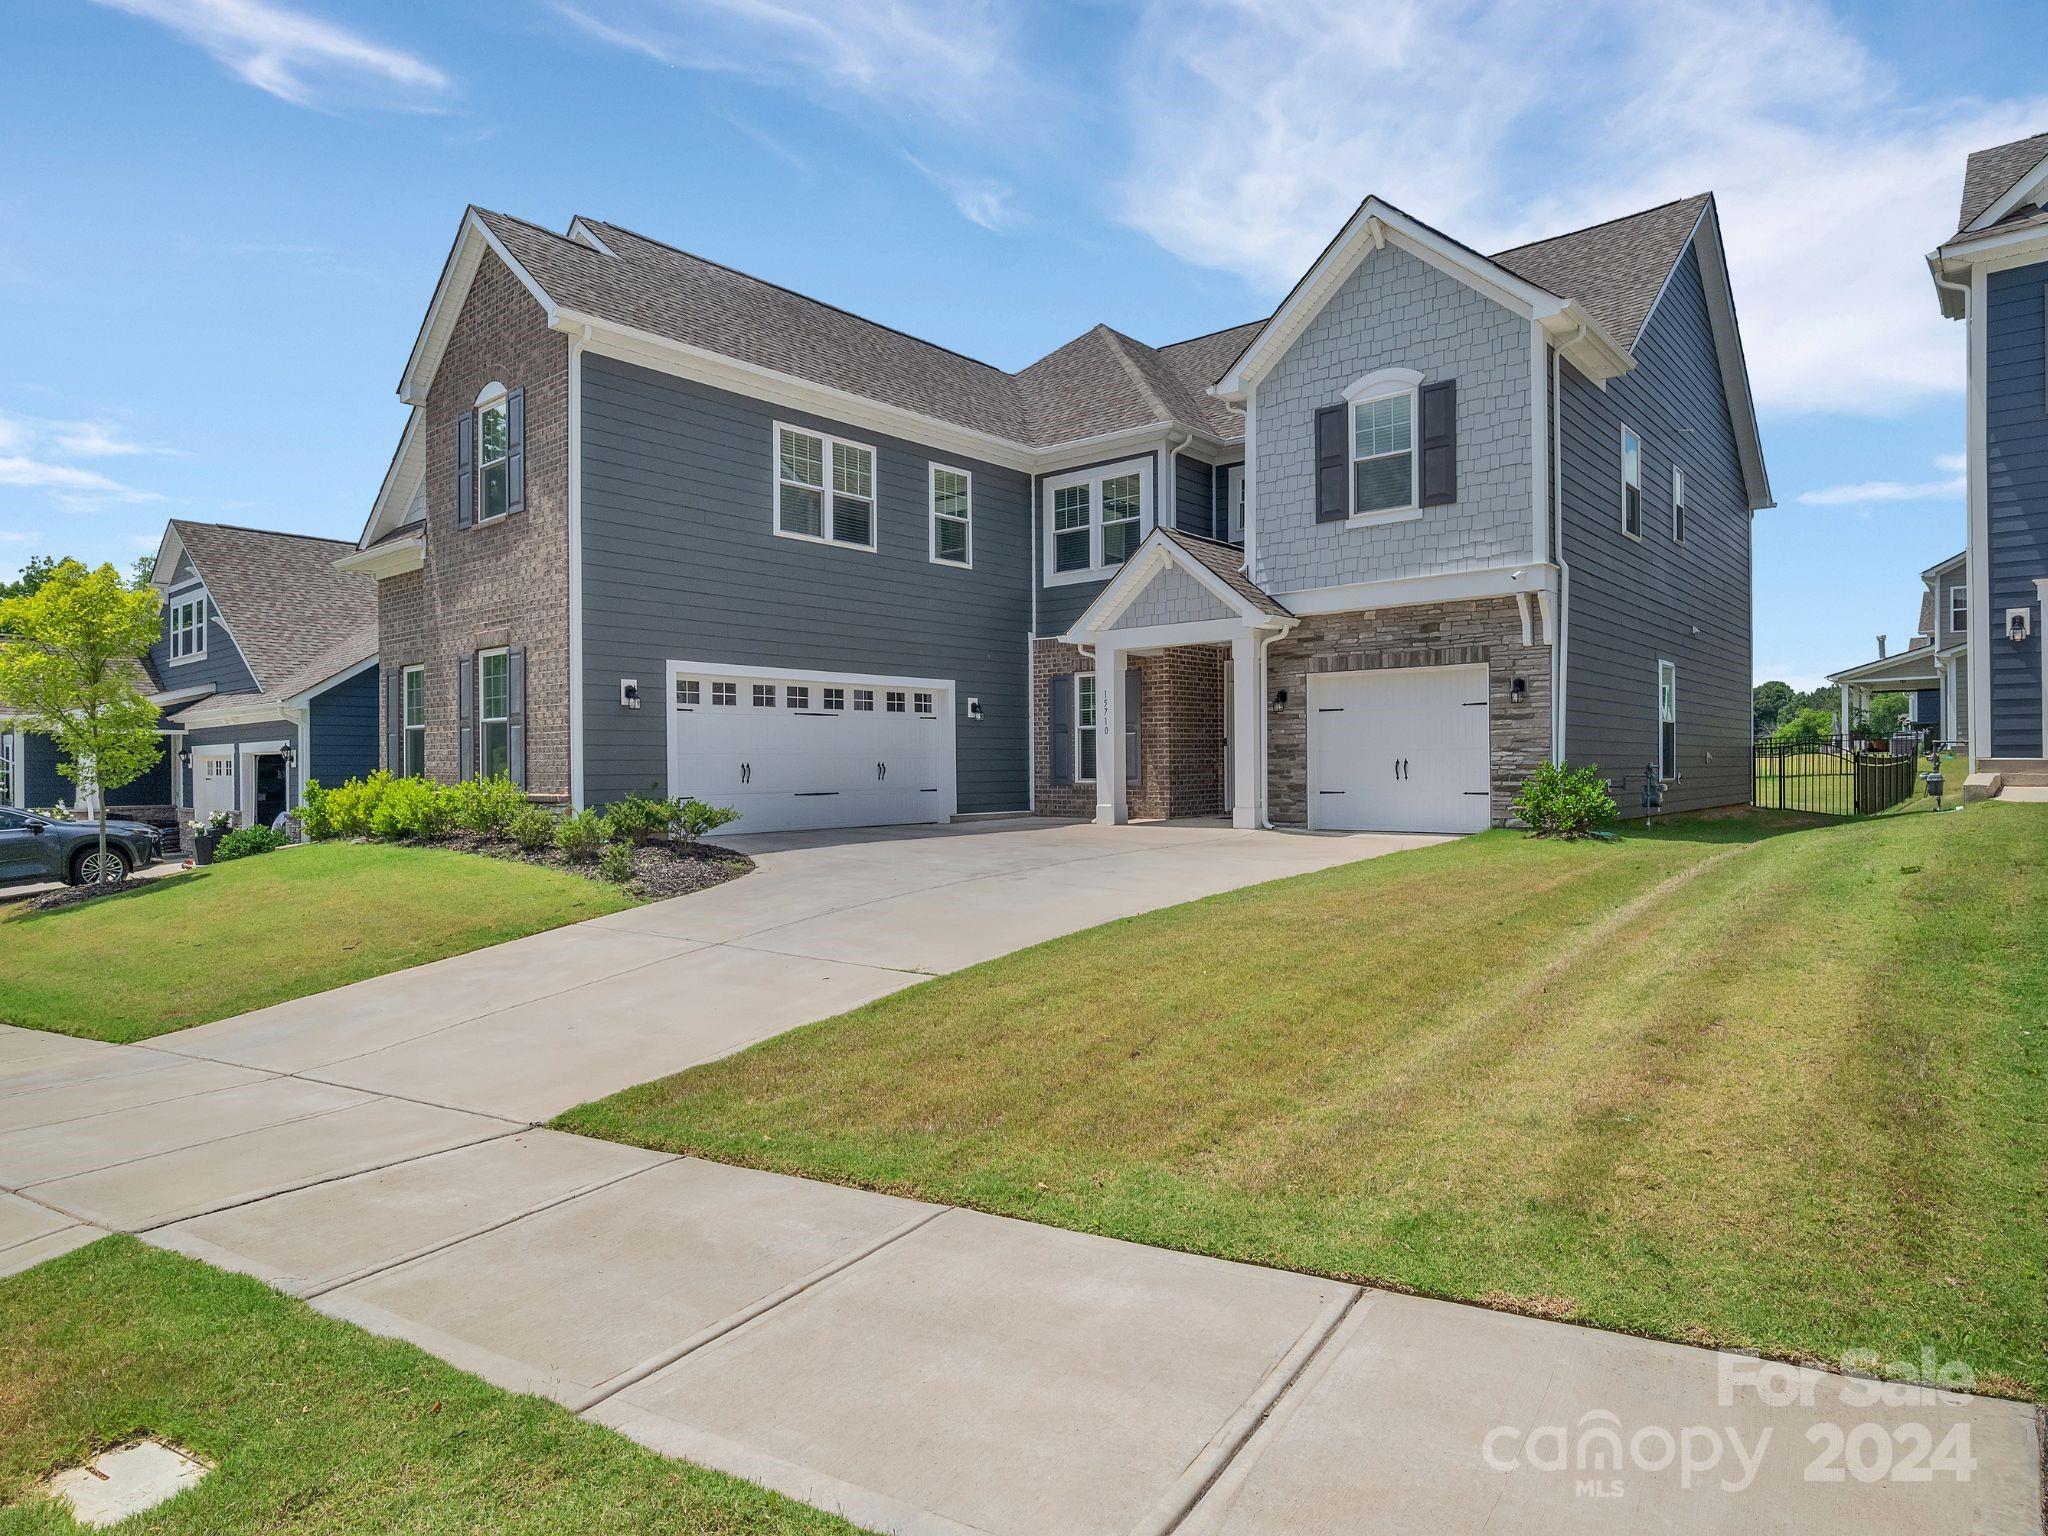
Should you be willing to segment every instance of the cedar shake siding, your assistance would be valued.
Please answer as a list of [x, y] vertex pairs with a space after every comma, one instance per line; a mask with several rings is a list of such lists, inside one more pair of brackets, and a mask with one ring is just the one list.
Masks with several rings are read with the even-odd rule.
[[[1671, 661], [1677, 669], [1678, 778], [1664, 792], [1667, 812], [1746, 803], [1751, 796], [1751, 522], [1696, 254], [1688, 249], [1638, 340], [1635, 367], [1600, 390], [1567, 363], [1562, 370], [1563, 561], [1569, 566], [1565, 756], [1572, 765], [1595, 764], [1612, 780], [1630, 779], [1616, 797], [1624, 816], [1640, 815], [1640, 774], [1658, 755], [1658, 661]], [[1641, 540], [1622, 534], [1621, 431], [1626, 424], [1642, 441]], [[1685, 543], [1673, 541], [1671, 500], [1673, 463], [1685, 470], [1687, 514]]]
[[[666, 782], [670, 700], [664, 697], [669, 660], [952, 679], [956, 715], [959, 812], [1020, 811], [1027, 804], [1031, 537], [1030, 480], [1026, 474], [889, 435], [776, 406], [593, 353], [581, 355], [582, 608], [586, 801], [600, 804]], [[776, 422], [848, 438], [876, 449], [876, 550], [872, 552], [775, 535]], [[935, 462], [972, 472], [971, 569], [931, 561], [928, 467]], [[628, 711], [618, 703], [621, 678], [638, 679], [644, 706]], [[983, 719], [966, 716], [968, 698], [981, 700]]]
[[[1988, 636], [1991, 741], [1978, 749], [1994, 759], [2048, 756], [2042, 721], [2043, 620], [2035, 579], [2048, 576], [2048, 394], [2044, 352], [2044, 288], [2048, 288], [2048, 263], [1989, 272], [1985, 281], [1986, 497], [1988, 516], [1989, 612], [1969, 617], [1978, 636]], [[2018, 607], [2031, 614], [2031, 636], [2018, 646], [2005, 637], [2007, 611]]]

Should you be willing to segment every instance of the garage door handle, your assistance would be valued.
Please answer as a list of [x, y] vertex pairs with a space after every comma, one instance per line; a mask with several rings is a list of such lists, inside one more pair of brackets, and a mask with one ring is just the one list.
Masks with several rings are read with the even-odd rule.
[[878, 783], [885, 780], [887, 771], [885, 762], [878, 761], [876, 765]]
[[740, 781], [743, 785], [751, 782], [751, 764], [743, 762], [741, 766], [741, 776]]

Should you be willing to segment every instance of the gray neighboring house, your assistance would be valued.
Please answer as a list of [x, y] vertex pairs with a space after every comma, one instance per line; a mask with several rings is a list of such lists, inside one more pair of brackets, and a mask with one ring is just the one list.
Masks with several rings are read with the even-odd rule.
[[1921, 572], [1922, 590], [1917, 628], [1902, 651], [1890, 651], [1887, 636], [1877, 636], [1877, 658], [1828, 676], [1840, 688], [1839, 729], [1844, 736], [1851, 734], [1853, 721], [1867, 712], [1871, 698], [1878, 693], [1900, 692], [1908, 695], [1908, 721], [1933, 735], [1935, 740], [1967, 749], [1969, 720], [1968, 595], [1965, 552], [1960, 552]]
[[2044, 666], [2044, 623], [2048, 623], [2048, 133], [1972, 153], [1967, 159], [1956, 231], [1926, 258], [1943, 315], [1967, 321], [1967, 538], [1964, 585], [1967, 620], [1967, 736], [1971, 751], [1971, 795], [1994, 793], [2006, 782], [2048, 784], [2048, 666]]
[[1750, 795], [1751, 514], [1771, 504], [1713, 198], [1702, 195], [1489, 256], [1369, 197], [1271, 316], [1157, 348], [1099, 325], [1016, 373], [999, 369], [613, 225], [579, 216], [563, 234], [476, 207], [466, 212], [399, 385], [411, 413], [358, 545], [338, 565], [376, 579], [383, 761], [443, 779], [504, 771], [539, 799], [584, 805], [650, 786], [737, 805], [744, 830], [900, 823], [1026, 810], [1097, 817], [1227, 816], [1237, 825], [1460, 831], [1501, 823], [1524, 776], [1543, 761], [1597, 762], [1635, 808], [1644, 774], [1660, 778], [1671, 810], [1744, 803]]

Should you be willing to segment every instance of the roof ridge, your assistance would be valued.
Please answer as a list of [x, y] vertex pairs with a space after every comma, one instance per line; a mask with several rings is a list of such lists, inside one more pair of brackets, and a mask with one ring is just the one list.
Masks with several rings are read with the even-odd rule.
[[1104, 334], [1108, 339], [1114, 354], [1143, 397], [1159, 412], [1161, 421], [1172, 422], [1177, 419], [1175, 411], [1155, 390], [1135, 357], [1124, 347], [1126, 342], [1139, 346], [1144, 345], [1118, 331], [1104, 322], [1099, 322], [1094, 329]]
[[288, 538], [353, 546], [350, 540], [284, 530], [260, 528], [249, 525], [173, 517], [167, 520], [174, 526], [219, 529], [236, 532], [257, 534], [269, 537]]
[[1249, 326], [1263, 326], [1271, 318], [1271, 314], [1250, 320], [1216, 328], [1212, 330], [1179, 340], [1154, 346], [1153, 350], [1163, 352], [1218, 336], [1230, 331], [1243, 329]]
[[1623, 223], [1687, 203], [1713, 201], [1714, 193], [1710, 191], [1674, 198], [1662, 203], [1504, 248], [1492, 254], [1488, 259], [1495, 260], [1502, 256]]

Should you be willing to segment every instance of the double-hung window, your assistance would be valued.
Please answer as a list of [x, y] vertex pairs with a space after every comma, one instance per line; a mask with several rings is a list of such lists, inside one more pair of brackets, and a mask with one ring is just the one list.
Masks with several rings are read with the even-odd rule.
[[510, 479], [510, 436], [507, 395], [501, 392], [484, 401], [478, 408], [478, 474], [481, 491], [477, 521], [488, 521], [505, 516], [509, 507]]
[[971, 472], [933, 463], [929, 471], [930, 529], [929, 557], [932, 562], [971, 567]]
[[1660, 778], [1668, 781], [1678, 777], [1676, 671], [1674, 663], [1660, 660], [1658, 664], [1658, 770]]
[[174, 599], [169, 609], [169, 643], [170, 659], [173, 664], [203, 659], [207, 649], [207, 596], [202, 590], [188, 597]]
[[876, 461], [874, 448], [780, 423], [776, 427], [776, 535], [867, 550], [876, 549]]
[[402, 772], [405, 777], [422, 777], [425, 773], [426, 702], [424, 667], [416, 665], [404, 668], [402, 675], [402, 719], [403, 749]]
[[1953, 585], [1948, 589], [1950, 629], [1956, 633], [1965, 633], [1967, 628], [1967, 587], [1963, 585]]
[[477, 673], [478, 705], [478, 776], [485, 778], [509, 775], [509, 665], [507, 652], [503, 649], [479, 653]]
[[1148, 522], [1146, 510], [1151, 499], [1152, 461], [1147, 459], [1058, 474], [1045, 479], [1042, 488], [1045, 535], [1044, 568], [1047, 585], [1098, 579], [1112, 575], [1138, 549]]
[[1352, 513], [1354, 517], [1409, 510], [1417, 505], [1413, 436], [1414, 390], [1406, 387], [1398, 392], [1352, 401]]
[[1091, 673], [1082, 673], [1075, 676], [1074, 778], [1077, 783], [1095, 781], [1098, 749], [1096, 675]]
[[1674, 465], [1672, 472], [1672, 535], [1675, 542], [1684, 543], [1686, 535], [1686, 491], [1684, 469]]
[[1642, 498], [1641, 447], [1639, 439], [1633, 430], [1622, 427], [1621, 438], [1622, 531], [1629, 538], [1640, 539]]

